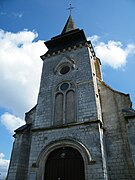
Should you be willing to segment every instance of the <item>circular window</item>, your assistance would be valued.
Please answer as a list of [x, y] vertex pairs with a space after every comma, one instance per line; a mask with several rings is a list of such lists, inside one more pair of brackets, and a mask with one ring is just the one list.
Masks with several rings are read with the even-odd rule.
[[70, 67], [69, 66], [65, 66], [61, 68], [60, 72], [61, 74], [65, 74], [69, 72], [70, 71]]
[[60, 87], [61, 90], [63, 91], [68, 89], [69, 88], [69, 84], [67, 83], [63, 83]]

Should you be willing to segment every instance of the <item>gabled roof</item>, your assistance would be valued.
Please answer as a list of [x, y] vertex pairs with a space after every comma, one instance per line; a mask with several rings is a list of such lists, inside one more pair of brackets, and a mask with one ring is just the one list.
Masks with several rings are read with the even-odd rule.
[[76, 29], [76, 27], [71, 15], [70, 15], [67, 21], [61, 34], [63, 34]]

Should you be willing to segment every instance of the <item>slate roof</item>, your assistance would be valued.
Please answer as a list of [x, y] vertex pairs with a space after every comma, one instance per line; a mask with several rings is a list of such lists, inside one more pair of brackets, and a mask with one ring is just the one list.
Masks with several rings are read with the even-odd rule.
[[70, 15], [67, 21], [61, 34], [63, 34], [76, 29], [76, 27], [71, 15]]
[[30, 128], [32, 126], [30, 125], [26, 124], [20, 127], [13, 132], [17, 133], [22, 132]]

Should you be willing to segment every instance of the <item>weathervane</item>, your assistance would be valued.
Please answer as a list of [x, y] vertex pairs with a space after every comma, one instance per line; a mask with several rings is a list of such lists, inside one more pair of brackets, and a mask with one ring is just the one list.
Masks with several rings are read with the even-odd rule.
[[70, 16], [72, 14], [72, 10], [76, 7], [72, 7], [72, 4], [70, 2], [70, 7], [68, 9], [70, 12]]

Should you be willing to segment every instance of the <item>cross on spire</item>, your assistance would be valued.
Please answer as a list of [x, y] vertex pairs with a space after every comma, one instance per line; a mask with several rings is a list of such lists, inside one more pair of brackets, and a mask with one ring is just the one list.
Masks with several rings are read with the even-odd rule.
[[72, 10], [76, 7], [72, 7], [72, 4], [70, 2], [70, 7], [68, 9], [70, 12], [70, 16], [72, 14]]

